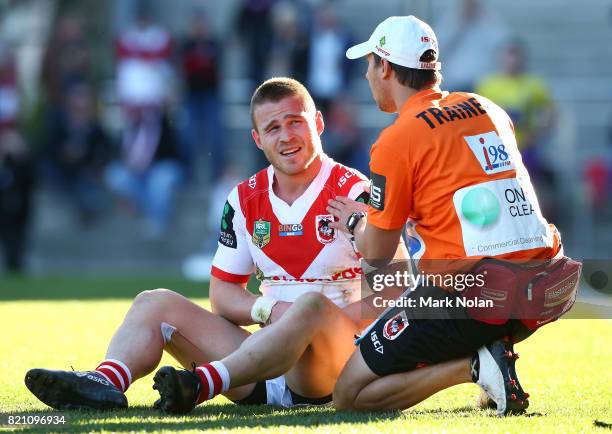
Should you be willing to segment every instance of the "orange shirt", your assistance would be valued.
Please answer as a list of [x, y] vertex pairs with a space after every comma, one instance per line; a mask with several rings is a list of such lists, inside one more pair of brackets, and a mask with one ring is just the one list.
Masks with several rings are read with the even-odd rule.
[[381, 133], [371, 150], [370, 163], [372, 186], [368, 223], [382, 229], [398, 229], [406, 223], [410, 254], [415, 259], [450, 259], [492, 257], [507, 259], [541, 259], [553, 257], [559, 249], [560, 237], [555, 227], [547, 223], [541, 213], [536, 196], [518, 150], [511, 120], [503, 110], [489, 100], [476, 94], [442, 92], [436, 89], [427, 89], [412, 96], [401, 109], [395, 122]]

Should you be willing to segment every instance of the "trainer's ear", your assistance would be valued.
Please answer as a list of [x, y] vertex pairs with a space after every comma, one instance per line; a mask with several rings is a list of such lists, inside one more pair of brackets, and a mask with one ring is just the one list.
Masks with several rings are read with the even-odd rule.
[[381, 78], [386, 79], [390, 78], [393, 72], [391, 65], [386, 59], [381, 59], [381, 63], [380, 67], [381, 71]]
[[251, 130], [252, 137], [258, 149], [262, 150], [263, 148], [261, 144], [261, 143], [258, 132], [254, 129]]

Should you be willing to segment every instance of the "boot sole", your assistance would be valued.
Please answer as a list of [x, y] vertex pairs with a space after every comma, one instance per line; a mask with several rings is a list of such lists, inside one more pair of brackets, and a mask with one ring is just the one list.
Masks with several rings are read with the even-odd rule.
[[[507, 373], [502, 371], [506, 392], [506, 408], [505, 415], [517, 415], [524, 414], [529, 406], [528, 396], [524, 391], [518, 379], [515, 368], [515, 359], [505, 356], [508, 367]], [[508, 341], [504, 341], [504, 348], [506, 352], [510, 352], [514, 357], [515, 353], [512, 344], [509, 339]], [[512, 397], [514, 394], [514, 400]]]

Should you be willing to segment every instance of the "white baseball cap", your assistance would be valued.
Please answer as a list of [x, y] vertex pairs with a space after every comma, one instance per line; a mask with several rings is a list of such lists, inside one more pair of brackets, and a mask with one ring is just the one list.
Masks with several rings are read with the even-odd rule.
[[441, 62], [420, 62], [421, 55], [428, 50], [434, 50], [439, 55], [437, 39], [430, 25], [411, 15], [409, 16], [394, 16], [386, 19], [378, 25], [368, 40], [349, 48], [346, 52], [347, 59], [355, 59], [365, 56], [370, 53], [374, 53], [394, 64], [415, 69], [440, 70]]

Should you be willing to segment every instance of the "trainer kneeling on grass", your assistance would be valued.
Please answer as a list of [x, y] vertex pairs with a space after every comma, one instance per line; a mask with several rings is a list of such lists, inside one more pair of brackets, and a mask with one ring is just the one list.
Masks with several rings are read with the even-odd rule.
[[[328, 211], [340, 220], [331, 227], [354, 234], [358, 250], [369, 263], [389, 262], [394, 254], [403, 229], [407, 223], [410, 252], [420, 272], [469, 273], [485, 280], [460, 292], [449, 285], [425, 283], [409, 294], [418, 308], [393, 307], [363, 332], [356, 344], [360, 347], [349, 359], [334, 389], [334, 403], [338, 409], [370, 410], [407, 408], [450, 386], [473, 381], [479, 384], [494, 403], [499, 415], [525, 411], [529, 401], [516, 376], [513, 343], [566, 312], [574, 302], [581, 265], [563, 255], [559, 232], [543, 218], [529, 176], [520, 157], [510, 117], [494, 103], [474, 93], [444, 92], [439, 89], [441, 79], [436, 36], [427, 24], [412, 16], [389, 18], [380, 23], [368, 40], [347, 50], [347, 58], [367, 58], [367, 79], [376, 104], [384, 112], [400, 114], [394, 123], [383, 131], [371, 149], [371, 197], [367, 215], [356, 211], [355, 203], [345, 197], [330, 201]], [[472, 309], [460, 306], [435, 308], [431, 306], [451, 306], [458, 296], [472, 301]], [[477, 309], [481, 303], [489, 307]]]

